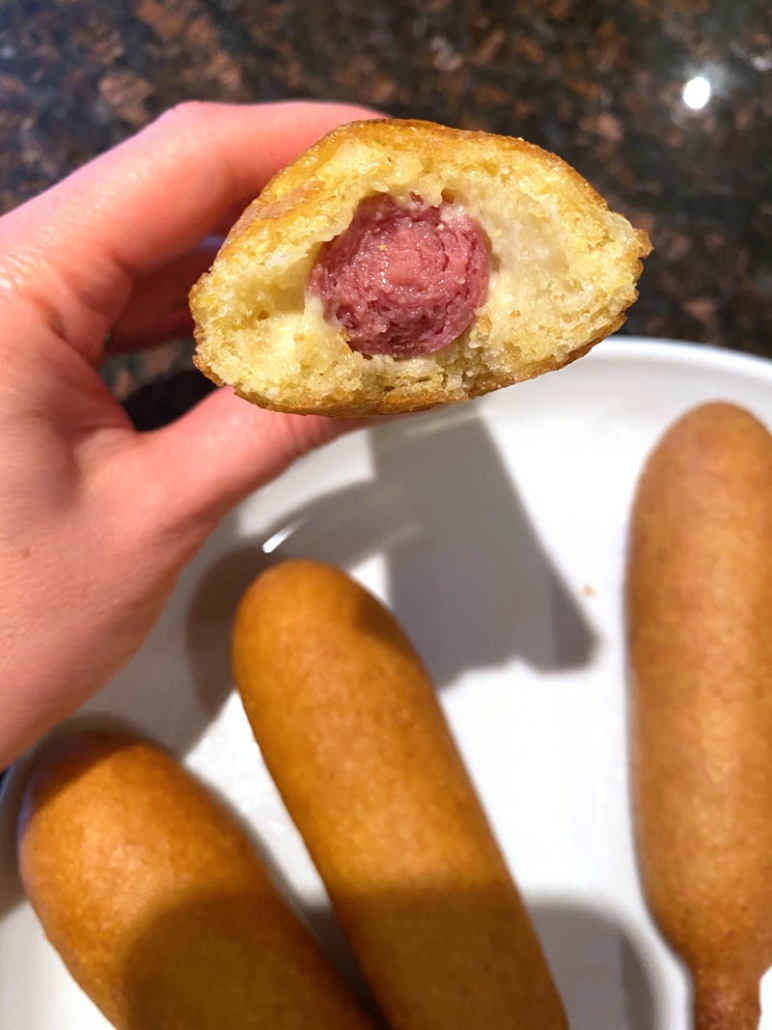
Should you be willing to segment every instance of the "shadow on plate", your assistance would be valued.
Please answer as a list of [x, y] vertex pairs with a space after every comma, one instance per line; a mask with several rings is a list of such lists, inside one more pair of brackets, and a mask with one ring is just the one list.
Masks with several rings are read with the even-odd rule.
[[[91, 710], [114, 712], [148, 729], [181, 756], [188, 752], [217, 715], [232, 689], [230, 642], [233, 618], [240, 598], [252, 579], [272, 562], [290, 557], [310, 557], [347, 568], [376, 555], [384, 555], [389, 603], [427, 663], [438, 687], [452, 683], [467, 669], [493, 667], [517, 657], [545, 672], [581, 667], [590, 662], [597, 639], [582, 610], [558, 572], [534, 528], [484, 423], [470, 407], [465, 413], [405, 419], [370, 434], [375, 474], [369, 481], [328, 493], [289, 514], [254, 540], [245, 539], [235, 515], [225, 519], [218, 531], [217, 550], [222, 556], [202, 570], [184, 617], [187, 667], [175, 668], [161, 637], [139, 677], [131, 665], [94, 700]], [[186, 689], [192, 676], [194, 691]]]
[[529, 908], [566, 1006], [571, 1030], [665, 1030], [651, 964], [629, 929], [609, 913], [574, 901], [556, 899], [535, 901]]
[[[195, 590], [188, 610], [186, 624], [186, 645], [189, 667], [194, 679], [201, 722], [198, 731], [189, 733], [191, 745], [205, 729], [221, 708], [233, 686], [230, 657], [232, 628], [238, 603], [251, 582], [270, 562], [260, 548], [254, 545], [240, 546], [234, 540], [234, 547], [206, 570]], [[230, 520], [218, 530], [227, 533], [231, 527]]]
[[265, 533], [259, 544], [245, 546], [242, 539], [202, 580], [190, 611], [188, 646], [202, 701], [207, 708], [218, 702], [229, 671], [230, 624], [240, 596], [257, 573], [271, 563], [291, 557], [308, 557], [346, 568], [383, 552], [390, 606], [427, 662], [438, 687], [448, 685], [467, 669], [493, 667], [517, 657], [538, 670], [550, 672], [583, 667], [591, 661], [597, 639], [582, 610], [561, 577], [531, 521], [485, 425], [472, 410], [460, 418], [407, 419], [370, 435], [375, 470], [373, 480], [329, 493], [285, 516]]

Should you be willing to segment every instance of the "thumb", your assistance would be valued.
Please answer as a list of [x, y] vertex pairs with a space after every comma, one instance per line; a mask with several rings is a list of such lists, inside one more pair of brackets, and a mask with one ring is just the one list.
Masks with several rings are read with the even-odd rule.
[[229, 387], [223, 387], [208, 396], [189, 412], [171, 425], [146, 435], [140, 443], [150, 467], [161, 471], [164, 492], [170, 506], [183, 518], [213, 517], [216, 521], [244, 497], [277, 476], [303, 454], [365, 424], [365, 419], [340, 419], [309, 415], [293, 415], [267, 411], [237, 397]]

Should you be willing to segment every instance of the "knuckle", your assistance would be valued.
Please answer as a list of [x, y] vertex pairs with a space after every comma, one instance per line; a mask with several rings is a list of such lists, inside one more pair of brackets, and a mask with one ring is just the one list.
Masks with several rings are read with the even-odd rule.
[[203, 123], [207, 121], [213, 105], [205, 101], [193, 100], [186, 100], [174, 105], [166, 110], [158, 119], [158, 124], [166, 128], [172, 128], [178, 131], [193, 131], [201, 127]]

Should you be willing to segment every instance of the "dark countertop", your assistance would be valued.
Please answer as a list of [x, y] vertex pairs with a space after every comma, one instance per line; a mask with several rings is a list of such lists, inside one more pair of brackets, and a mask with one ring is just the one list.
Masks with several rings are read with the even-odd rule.
[[[5, 210], [57, 180], [69, 170], [142, 126], [166, 107], [192, 96], [238, 102], [302, 96], [337, 98], [377, 105], [395, 115], [425, 117], [453, 125], [521, 135], [558, 153], [585, 175], [615, 207], [649, 231], [655, 246], [641, 282], [641, 296], [627, 323], [626, 332], [705, 341], [772, 357], [772, 7], [768, 0], [532, 0], [515, 4], [509, 0], [283, 0], [5, 0], [0, 9], [0, 83], [1, 205]], [[107, 375], [117, 393], [125, 396], [140, 382], [186, 365], [179, 345], [112, 364]], [[159, 410], [187, 402], [199, 389], [191, 376], [172, 398], [162, 397]]]

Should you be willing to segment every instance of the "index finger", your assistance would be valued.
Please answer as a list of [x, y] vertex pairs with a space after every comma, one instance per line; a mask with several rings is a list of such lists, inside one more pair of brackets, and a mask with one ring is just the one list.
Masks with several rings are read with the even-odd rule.
[[330, 129], [343, 122], [378, 116], [370, 110], [344, 104], [299, 101], [260, 105], [227, 105], [191, 101], [168, 111], [142, 132], [78, 170], [59, 184], [7, 216], [4, 253], [0, 255], [0, 278], [31, 294], [38, 303], [53, 305], [50, 314], [70, 342], [106, 332], [124, 305], [134, 278], [152, 271], [193, 247], [234, 205], [257, 194], [269, 178]]

